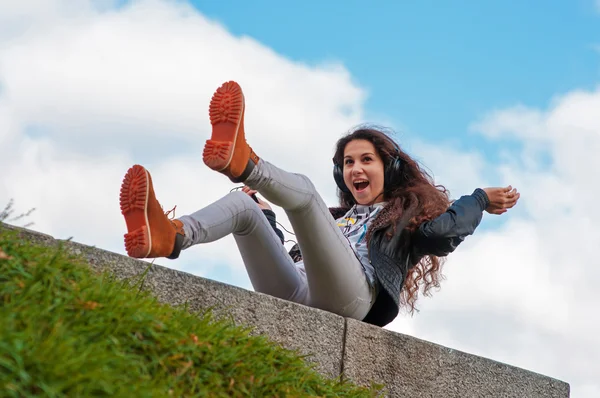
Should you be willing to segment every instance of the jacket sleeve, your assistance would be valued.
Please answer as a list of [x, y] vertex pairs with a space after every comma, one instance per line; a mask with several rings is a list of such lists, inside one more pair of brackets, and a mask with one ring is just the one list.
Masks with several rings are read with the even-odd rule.
[[483, 212], [489, 205], [489, 200], [487, 194], [482, 189], [478, 188], [470, 195], [463, 196], [457, 200], [449, 207], [447, 211], [433, 220], [427, 221], [420, 225], [413, 235], [413, 252], [418, 256], [433, 255], [443, 257], [453, 252], [456, 248], [467, 236], [472, 235], [480, 223], [483, 216]]
[[275, 213], [271, 210], [267, 209], [262, 209], [263, 213], [267, 219], [277, 235], [280, 239], [283, 245], [284, 241], [284, 237], [283, 232], [279, 229], [277, 227], [276, 221], [276, 217]]

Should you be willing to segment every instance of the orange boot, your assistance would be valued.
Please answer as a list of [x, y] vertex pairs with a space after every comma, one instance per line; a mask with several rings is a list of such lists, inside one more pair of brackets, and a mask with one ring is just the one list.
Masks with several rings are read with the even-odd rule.
[[209, 109], [210, 120], [212, 125], [212, 134], [211, 139], [206, 141], [203, 153], [203, 161], [208, 167], [225, 175], [233, 182], [239, 183], [244, 182], [260, 159], [245, 140], [244, 123], [245, 100], [242, 90], [238, 83], [231, 81], [220, 86], [212, 97]]
[[173, 259], [177, 258], [181, 250], [184, 235], [183, 224], [178, 220], [170, 220], [163, 210], [156, 198], [150, 174], [145, 168], [139, 165], [134, 165], [127, 172], [123, 180], [120, 192], [120, 204], [121, 212], [125, 218], [128, 232], [125, 236], [125, 247], [129, 257], [140, 258], [148, 258], [165, 257]]

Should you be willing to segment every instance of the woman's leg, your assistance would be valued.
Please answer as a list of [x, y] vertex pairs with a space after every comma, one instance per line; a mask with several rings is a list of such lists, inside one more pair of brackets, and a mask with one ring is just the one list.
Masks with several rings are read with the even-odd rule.
[[346, 238], [331, 215], [327, 206], [308, 177], [300, 174], [289, 173], [261, 159], [250, 176], [244, 183], [251, 188], [257, 190], [270, 202], [284, 209], [292, 226], [301, 251], [307, 278], [312, 306], [362, 319], [371, 307], [374, 293], [368, 283], [362, 266]]
[[[209, 167], [224, 174], [235, 182], [243, 182], [250, 187], [259, 191], [269, 201], [284, 208], [295, 231], [303, 256], [309, 288], [310, 305], [336, 313], [360, 319], [366, 315], [373, 300], [373, 294], [366, 279], [363, 268], [347, 240], [337, 226], [326, 205], [309, 179], [302, 175], [289, 173], [274, 166], [258, 157], [246, 142], [243, 121], [245, 109], [244, 97], [240, 87], [234, 82], [228, 82], [218, 89], [211, 101], [210, 114], [213, 131], [211, 139], [207, 141], [203, 155], [204, 161]], [[252, 269], [252, 254], [248, 253], [246, 267]], [[250, 252], [253, 248], [248, 244]]]
[[308, 286], [305, 274], [297, 268], [283, 245], [259, 207], [248, 195], [239, 191], [231, 193], [202, 209], [190, 215], [179, 218], [183, 225], [185, 233], [182, 250], [197, 244], [212, 242], [233, 233], [251, 282], [256, 291], [309, 306]]
[[234, 235], [254, 288], [260, 292], [303, 304], [310, 305], [308, 286], [305, 273], [295, 265], [268, 221], [256, 203], [244, 192], [233, 192], [191, 215], [172, 220], [168, 218], [156, 198], [150, 173], [143, 166], [135, 165], [126, 174], [121, 188], [120, 199], [121, 210], [126, 222], [125, 247], [129, 256], [137, 258], [154, 258], [158, 257], [177, 258], [182, 250], [196, 244], [212, 242], [230, 234]]

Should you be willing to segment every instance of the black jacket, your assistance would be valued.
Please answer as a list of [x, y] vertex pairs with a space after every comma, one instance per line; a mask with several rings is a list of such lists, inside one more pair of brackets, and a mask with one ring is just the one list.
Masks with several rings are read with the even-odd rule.
[[[405, 228], [408, 222], [407, 218], [401, 219], [397, 225], [397, 232], [390, 240], [385, 237], [387, 231], [391, 231], [391, 226], [374, 230], [369, 244], [369, 259], [375, 270], [379, 293], [370, 311], [362, 321], [379, 326], [384, 326], [391, 322], [399, 313], [399, 299], [407, 270], [413, 267], [426, 255], [434, 255], [442, 258], [453, 252], [456, 248], [465, 238], [473, 233], [481, 221], [484, 211], [489, 205], [489, 199], [483, 190], [478, 188], [470, 195], [466, 195], [453, 202], [446, 212], [434, 219], [423, 223], [414, 233], [408, 234]], [[276, 225], [274, 212], [267, 210], [263, 211], [283, 243], [283, 235]], [[296, 244], [289, 253], [296, 262], [301, 259], [301, 255]], [[339, 208], [330, 208], [332, 215], [336, 219], [342, 216]]]

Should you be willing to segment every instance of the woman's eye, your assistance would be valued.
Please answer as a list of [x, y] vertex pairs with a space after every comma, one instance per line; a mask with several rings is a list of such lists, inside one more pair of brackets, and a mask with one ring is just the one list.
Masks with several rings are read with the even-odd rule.
[[347, 158], [344, 162], [344, 164], [345, 164], [347, 165], [352, 163], [352, 160], [348, 159]]
[[368, 162], [372, 160], [372, 158], [370, 157], [365, 157], [363, 160], [363, 162]]

